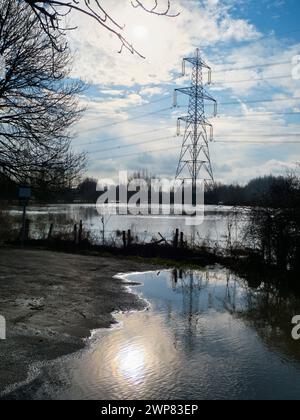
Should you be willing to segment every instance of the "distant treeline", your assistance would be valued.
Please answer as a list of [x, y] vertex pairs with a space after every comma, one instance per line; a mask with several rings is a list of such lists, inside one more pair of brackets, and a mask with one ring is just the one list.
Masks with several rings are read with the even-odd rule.
[[[271, 195], [276, 191], [285, 190], [289, 177], [287, 176], [271, 176], [259, 177], [252, 180], [244, 186], [236, 184], [225, 184], [219, 183], [206, 187], [205, 196], [205, 203], [213, 205], [246, 206], [256, 206], [268, 201]], [[58, 202], [71, 203], [77, 202], [92, 203], [96, 202], [101, 192], [97, 191], [97, 180], [93, 178], [86, 178], [75, 188], [61, 188], [57, 189], [53, 188], [49, 189], [45, 187], [41, 189], [37, 188], [33, 188], [33, 196], [35, 201], [43, 203], [54, 203]], [[0, 200], [14, 201], [18, 199], [18, 187], [12, 180], [0, 176]], [[134, 174], [131, 179], [139, 176], [142, 174]], [[146, 177], [146, 181], [150, 183], [150, 179]], [[171, 203], [174, 199], [171, 195]], [[133, 193], [127, 195], [130, 197]]]
[[[219, 183], [206, 187], [205, 196], [205, 203], [213, 205], [246, 206], [254, 206], [262, 204], [262, 202], [267, 202], [272, 194], [274, 195], [274, 191], [286, 190], [286, 186], [290, 178], [289, 176], [281, 176], [277, 177], [273, 176], [266, 176], [253, 179], [243, 187], [237, 184], [231, 184], [227, 185]], [[95, 179], [87, 178], [79, 185], [75, 193], [76, 199], [88, 202], [96, 202], [96, 201], [101, 193], [96, 191], [97, 182]], [[171, 196], [171, 202], [173, 202], [173, 198]]]

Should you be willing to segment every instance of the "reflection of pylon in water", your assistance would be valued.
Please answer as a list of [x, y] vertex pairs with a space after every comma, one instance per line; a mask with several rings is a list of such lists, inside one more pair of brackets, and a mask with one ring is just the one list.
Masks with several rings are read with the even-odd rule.
[[[232, 278], [230, 271], [227, 271], [226, 275], [227, 279], [226, 286], [226, 290], [224, 300], [224, 306], [227, 311], [231, 313], [235, 313], [236, 312], [237, 304], [237, 281], [236, 277], [234, 277], [233, 282], [231, 282]], [[231, 283], [233, 283], [232, 285], [231, 287]]]
[[188, 332], [191, 336], [195, 334], [197, 327], [198, 320], [200, 312], [200, 295], [202, 290], [208, 285], [209, 281], [209, 272], [205, 272], [205, 282], [204, 279], [204, 272], [203, 276], [198, 273], [194, 273], [193, 271], [185, 272], [183, 270], [179, 270], [175, 269], [172, 274], [172, 282], [173, 290], [178, 293], [182, 294], [183, 302], [183, 316], [187, 319], [188, 323]]
[[[182, 318], [173, 317], [172, 320], [175, 324], [175, 331], [184, 331], [186, 343], [192, 350], [194, 344], [194, 340], [201, 328], [201, 314], [207, 310], [212, 308], [216, 310], [224, 310], [232, 315], [237, 311], [238, 285], [238, 279], [228, 271], [226, 274], [226, 286], [224, 291], [224, 283], [223, 272], [221, 273], [211, 271], [199, 272], [188, 271], [173, 269], [171, 280], [173, 291], [182, 295]], [[201, 299], [201, 295], [210, 283], [211, 288], [207, 292], [207, 300]], [[212, 287], [212, 283], [215, 283], [215, 287]]]
[[214, 179], [210, 156], [209, 145], [209, 141], [213, 141], [213, 126], [206, 120], [205, 113], [205, 101], [212, 101], [215, 105], [214, 115], [216, 116], [217, 112], [217, 101], [209, 95], [204, 88], [203, 77], [203, 70], [208, 69], [208, 84], [211, 84], [211, 69], [200, 56], [198, 48], [194, 57], [183, 58], [183, 76], [185, 73], [185, 65], [187, 62], [193, 65], [192, 76], [192, 82], [190, 87], [177, 89], [175, 91], [174, 105], [177, 106], [177, 91], [189, 96], [188, 116], [178, 118], [178, 135], [180, 135], [180, 122], [185, 121], [185, 131], [176, 176], [177, 179], [192, 181], [193, 189], [197, 184], [197, 180], [203, 180], [207, 183], [212, 182]]

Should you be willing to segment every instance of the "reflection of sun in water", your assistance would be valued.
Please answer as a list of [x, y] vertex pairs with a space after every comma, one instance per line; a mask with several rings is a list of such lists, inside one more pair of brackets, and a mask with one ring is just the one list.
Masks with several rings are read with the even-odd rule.
[[135, 346], [129, 346], [121, 349], [117, 356], [117, 363], [118, 369], [124, 378], [134, 380], [142, 379], [143, 375], [145, 366], [145, 353], [143, 348]]
[[145, 26], [141, 25], [136, 25], [138, 26], [133, 27], [132, 32], [133, 36], [137, 39], [144, 39], [146, 38], [148, 34], [148, 30]]

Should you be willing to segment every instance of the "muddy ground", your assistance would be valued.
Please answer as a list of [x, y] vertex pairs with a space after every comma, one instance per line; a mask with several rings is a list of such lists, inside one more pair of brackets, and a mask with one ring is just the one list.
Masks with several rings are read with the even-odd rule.
[[144, 302], [124, 288], [122, 281], [113, 278], [116, 274], [135, 271], [144, 271], [156, 268], [147, 264], [130, 260], [57, 253], [46, 251], [9, 249], [0, 249], [0, 314], [6, 318], [7, 324], [7, 340], [0, 340], [0, 394], [9, 385], [26, 380], [29, 366], [34, 362], [49, 360], [74, 352], [84, 347], [84, 339], [90, 336], [91, 330], [99, 328], [109, 327], [114, 321], [112, 312], [144, 308]]

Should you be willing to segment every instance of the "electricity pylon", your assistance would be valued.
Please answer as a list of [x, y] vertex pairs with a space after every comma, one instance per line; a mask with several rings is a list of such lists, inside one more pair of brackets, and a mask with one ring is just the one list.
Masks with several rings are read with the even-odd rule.
[[181, 136], [180, 129], [181, 121], [185, 121], [185, 130], [179, 162], [176, 174], [176, 179], [192, 181], [193, 188], [196, 188], [197, 180], [204, 180], [205, 183], [214, 182], [214, 177], [210, 157], [209, 142], [213, 140], [213, 126], [206, 120], [205, 113], [205, 101], [212, 101], [214, 104], [214, 116], [217, 116], [217, 103], [215, 99], [208, 94], [204, 88], [203, 73], [204, 68], [208, 70], [208, 84], [211, 84], [211, 68], [204, 62], [200, 56], [199, 49], [197, 49], [195, 57], [183, 58], [183, 77], [185, 74], [186, 61], [193, 65], [192, 76], [192, 82], [190, 87], [176, 89], [174, 97], [174, 106], [177, 107], [177, 91], [189, 96], [188, 115], [178, 119], [177, 135]]

